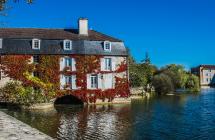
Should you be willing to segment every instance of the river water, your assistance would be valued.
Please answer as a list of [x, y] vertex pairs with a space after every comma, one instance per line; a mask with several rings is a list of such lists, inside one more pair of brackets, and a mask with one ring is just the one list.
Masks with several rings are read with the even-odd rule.
[[171, 96], [162, 96], [156, 97], [146, 100], [133, 100], [131, 104], [123, 105], [107, 105], [87, 106], [83, 107], [79, 106], [59, 106], [55, 108], [57, 109], [44, 112], [39, 111], [35, 112], [30, 112], [11, 109], [0, 109], [7, 113], [56, 139], [64, 140], [83, 139], [98, 139], [105, 140], [103, 139], [113, 140], [117, 139], [121, 140], [128, 139], [140, 140], [145, 139], [160, 139], [169, 140], [176, 139], [180, 140], [187, 139], [215, 139], [215, 89], [203, 89], [200, 94], [178, 94]]

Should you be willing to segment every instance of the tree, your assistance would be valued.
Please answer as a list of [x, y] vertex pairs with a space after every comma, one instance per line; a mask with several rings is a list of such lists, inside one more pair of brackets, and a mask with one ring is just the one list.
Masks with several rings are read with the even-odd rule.
[[142, 62], [142, 63], [149, 64], [151, 63], [151, 60], [149, 56], [148, 52], [146, 52], [145, 57], [144, 61], [143, 59]]
[[162, 68], [161, 69], [159, 73], [164, 73], [170, 77], [172, 79], [174, 86], [175, 89], [181, 88], [185, 88], [185, 85], [187, 80], [187, 76], [188, 76], [186, 71], [185, 70], [184, 66], [181, 65], [171, 64], [169, 65], [168, 65]]
[[185, 84], [186, 88], [187, 88], [191, 90], [191, 91], [198, 92], [200, 90], [199, 79], [198, 77], [192, 74], [189, 74], [188, 78], [186, 82], [186, 86]]
[[[186, 89], [190, 91], [199, 91], [199, 79], [198, 77], [193, 75], [189, 73], [185, 70], [184, 66], [180, 65], [172, 64], [170, 65], [168, 65], [162, 68], [157, 73], [157, 75], [163, 74], [167, 76], [171, 79], [173, 91], [177, 90], [178, 89]], [[170, 84], [164, 81], [160, 80], [160, 82], [164, 82], [165, 83], [160, 83], [162, 85], [162, 84], [167, 86], [165, 86], [163, 87], [164, 89], [161, 89], [162, 88], [161, 86], [159, 90], [158, 91], [166, 90], [165, 89], [168, 85]], [[153, 86], [157, 86], [156, 84], [160, 84], [158, 83], [157, 83]], [[160, 79], [156, 79], [154, 80], [158, 80]]]
[[152, 81], [152, 85], [154, 86], [155, 90], [158, 94], [167, 94], [173, 92], [174, 92], [174, 88], [173, 83], [171, 79], [168, 75], [164, 74], [159, 74], [155, 76], [154, 77]]
[[[8, 0], [0, 0], [0, 11], [6, 10], [5, 9], [6, 7], [5, 6], [8, 2]], [[34, 0], [21, 0], [24, 1], [29, 4], [33, 3]], [[14, 2], [19, 2], [19, 0], [11, 0]]]

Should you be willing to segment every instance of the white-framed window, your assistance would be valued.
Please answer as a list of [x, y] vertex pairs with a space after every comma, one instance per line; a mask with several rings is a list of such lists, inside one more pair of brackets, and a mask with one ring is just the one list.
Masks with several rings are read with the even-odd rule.
[[72, 58], [68, 57], [65, 57], [65, 67], [72, 67]]
[[64, 76], [65, 80], [64, 78], [65, 81], [64, 82], [64, 85], [65, 83], [64, 88], [72, 89], [76, 89], [76, 76], [75, 75], [71, 75], [69, 76]]
[[111, 51], [111, 42], [107, 41], [104, 41], [104, 45], [103, 48], [104, 46], [104, 51]]
[[0, 49], [2, 49], [3, 45], [3, 40], [4, 39], [0, 38]]
[[90, 85], [92, 86], [89, 86], [93, 89], [97, 89], [98, 87], [98, 76], [96, 75], [91, 75], [90, 78]]
[[65, 76], [65, 83], [66, 85], [70, 85], [71, 87], [72, 83], [72, 76]]
[[37, 39], [33, 39], [32, 42], [32, 49], [34, 49], [39, 50], [40, 48], [41, 40]]
[[64, 50], [72, 50], [72, 41], [70, 40], [64, 40]]
[[106, 71], [111, 71], [112, 67], [112, 59], [110, 58], [104, 58], [104, 64], [105, 66], [104, 67]]

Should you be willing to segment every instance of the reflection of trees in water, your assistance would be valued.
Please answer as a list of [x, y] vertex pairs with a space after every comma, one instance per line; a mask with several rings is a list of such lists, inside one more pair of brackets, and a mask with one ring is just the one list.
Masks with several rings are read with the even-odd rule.
[[129, 119], [130, 110], [130, 106], [128, 105], [119, 106], [111, 105], [104, 105], [99, 106], [86, 106], [81, 110], [75, 113], [67, 114], [63, 113], [60, 119], [60, 124], [58, 132], [58, 138], [61, 139], [70, 139], [68, 140], [77, 139], [90, 139], [88, 138], [95, 139], [115, 139], [126, 138], [128, 134], [127, 134], [130, 123], [130, 117]]

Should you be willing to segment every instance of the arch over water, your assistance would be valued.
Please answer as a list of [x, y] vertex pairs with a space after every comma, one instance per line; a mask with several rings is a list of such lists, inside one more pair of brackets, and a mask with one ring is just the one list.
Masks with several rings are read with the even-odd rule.
[[71, 95], [64, 95], [66, 96], [59, 97], [55, 100], [54, 104], [57, 105], [57, 104], [72, 105], [83, 105], [84, 104], [82, 100], [81, 100], [75, 96]]

